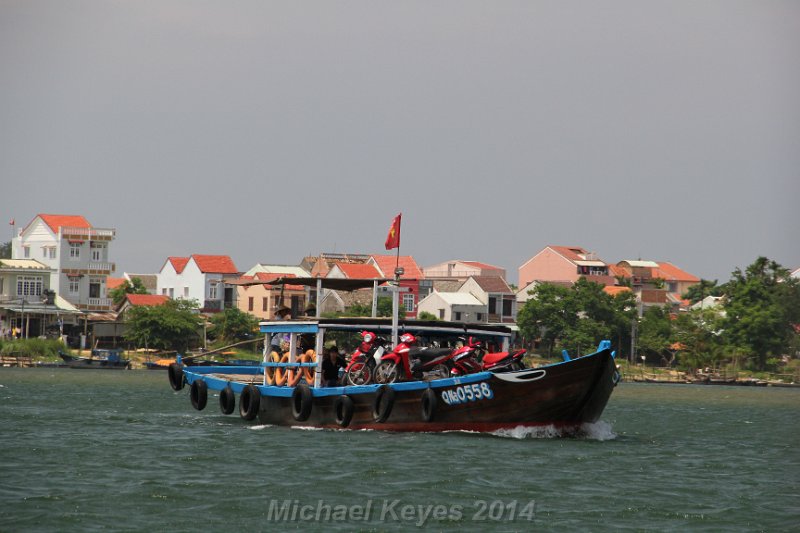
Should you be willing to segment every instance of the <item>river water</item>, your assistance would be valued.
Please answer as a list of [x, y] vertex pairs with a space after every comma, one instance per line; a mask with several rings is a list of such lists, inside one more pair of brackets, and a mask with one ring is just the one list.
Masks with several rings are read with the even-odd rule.
[[484, 434], [397, 434], [369, 431], [321, 431], [259, 426], [219, 412], [215, 395], [202, 413], [191, 409], [187, 390], [172, 392], [164, 372], [0, 368], [0, 531], [96, 531], [208, 530], [397, 531], [409, 529], [491, 531], [797, 531], [800, 526], [800, 389], [620, 383], [599, 423], [587, 427], [582, 437], [560, 437], [551, 429]]

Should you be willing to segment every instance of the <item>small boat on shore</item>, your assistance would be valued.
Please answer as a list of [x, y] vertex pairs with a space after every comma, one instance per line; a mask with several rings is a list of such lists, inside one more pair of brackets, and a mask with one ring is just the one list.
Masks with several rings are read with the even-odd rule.
[[[265, 354], [259, 366], [184, 366], [180, 361], [171, 365], [168, 373], [172, 389], [180, 390], [188, 383], [191, 405], [200, 411], [207, 406], [209, 391], [218, 392], [221, 412], [233, 414], [238, 394], [240, 417], [263, 424], [338, 429], [372, 429], [396, 431], [492, 431], [519, 427], [552, 426], [569, 431], [599, 419], [619, 378], [610, 344], [604, 340], [594, 353], [544, 366], [503, 372], [482, 371], [461, 376], [366, 385], [321, 387], [322, 353], [328, 335], [340, 340], [348, 333], [356, 335], [365, 330], [387, 334], [397, 330], [411, 332], [430, 346], [450, 346], [454, 339], [471, 336], [508, 352], [512, 332], [507, 327], [437, 321], [404, 320], [394, 324], [385, 319], [366, 318], [260, 322], [267, 346], [272, 335], [286, 335], [289, 339], [289, 350], [276, 361], [277, 354]], [[277, 384], [276, 375], [287, 376], [292, 386]], [[315, 346], [298, 355], [299, 347]]]
[[122, 349], [93, 349], [89, 357], [80, 357], [74, 356], [61, 352], [59, 354], [69, 368], [78, 369], [94, 369], [117, 370], [131, 369], [131, 361], [122, 357]]

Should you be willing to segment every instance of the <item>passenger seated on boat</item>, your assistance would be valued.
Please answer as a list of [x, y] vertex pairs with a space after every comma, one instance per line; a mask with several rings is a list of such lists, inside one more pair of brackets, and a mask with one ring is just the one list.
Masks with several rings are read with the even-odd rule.
[[346, 364], [345, 360], [340, 355], [336, 346], [332, 346], [328, 351], [326, 358], [322, 361], [322, 386], [329, 387], [333, 387], [338, 386], [339, 376], [339, 368], [345, 368]]
[[[282, 349], [282, 343], [287, 340], [287, 336], [282, 333], [277, 333], [272, 336], [270, 343], [272, 351], [279, 353], [286, 351]], [[285, 320], [289, 318], [291, 311], [288, 307], [282, 306], [275, 311], [275, 320]]]

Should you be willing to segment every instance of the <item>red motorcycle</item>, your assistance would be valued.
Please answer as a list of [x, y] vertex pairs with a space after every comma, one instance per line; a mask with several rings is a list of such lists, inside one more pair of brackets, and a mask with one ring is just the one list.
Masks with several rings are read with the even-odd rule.
[[375, 369], [384, 353], [385, 349], [386, 340], [371, 332], [365, 331], [361, 331], [362, 342], [357, 350], [353, 352], [349, 362], [345, 370], [345, 376], [346, 382], [350, 385], [364, 385], [368, 384], [372, 381]]
[[506, 352], [485, 353], [479, 341], [471, 337], [465, 341], [465, 344], [453, 358], [453, 367], [450, 375], [459, 376], [483, 371], [504, 372], [526, 369], [523, 360], [526, 350], [522, 349]]
[[384, 355], [375, 370], [374, 379], [375, 383], [381, 384], [392, 383], [399, 380], [419, 380], [426, 377], [434, 379], [449, 377], [452, 366], [452, 358], [454, 351], [449, 348], [411, 348], [417, 341], [416, 337], [410, 333], [404, 333], [400, 337], [398, 345], [390, 352]]

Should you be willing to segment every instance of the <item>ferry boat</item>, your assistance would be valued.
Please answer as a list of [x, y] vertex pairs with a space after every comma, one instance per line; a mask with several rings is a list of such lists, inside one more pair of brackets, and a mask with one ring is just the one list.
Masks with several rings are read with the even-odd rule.
[[[619, 378], [610, 342], [602, 341], [594, 353], [572, 358], [565, 354], [563, 362], [532, 368], [502, 372], [484, 371], [460, 376], [365, 385], [321, 387], [322, 356], [327, 339], [367, 331], [397, 337], [398, 332], [410, 332], [425, 342], [439, 346], [470, 336], [507, 351], [513, 333], [508, 327], [450, 322], [368, 318], [306, 319], [260, 322], [260, 332], [266, 336], [263, 362], [257, 366], [185, 366], [179, 361], [169, 366], [168, 374], [172, 388], [179, 391], [188, 386], [192, 407], [203, 410], [214, 392], [218, 395], [220, 411], [225, 414], [234, 414], [238, 395], [238, 413], [244, 419], [266, 425], [296, 426], [337, 429], [431, 432], [463, 430], [485, 432], [522, 427], [551, 426], [571, 431], [599, 419]], [[268, 352], [271, 337], [277, 334], [289, 336], [289, 347], [284, 357]]]

